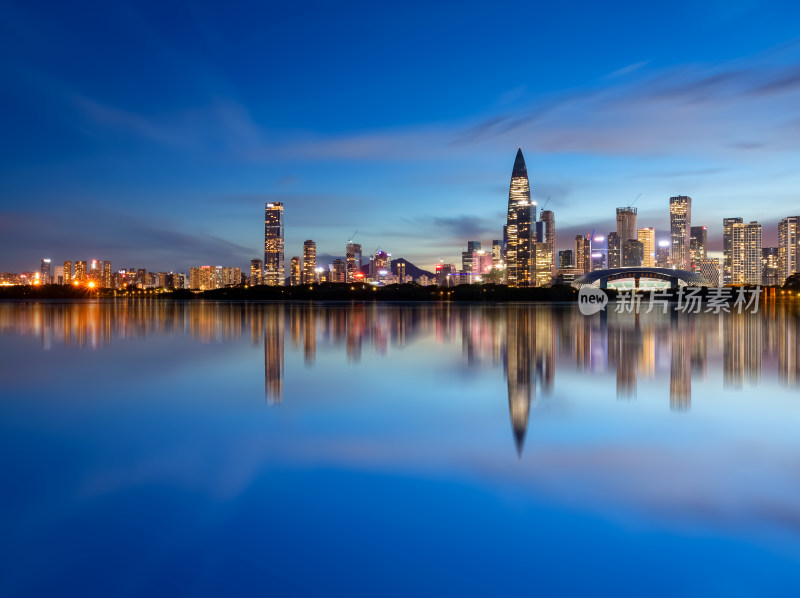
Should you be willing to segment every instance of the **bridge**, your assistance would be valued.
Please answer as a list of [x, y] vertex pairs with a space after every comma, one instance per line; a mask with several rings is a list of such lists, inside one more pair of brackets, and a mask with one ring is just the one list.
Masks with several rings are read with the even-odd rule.
[[633, 280], [633, 286], [638, 289], [642, 280], [652, 281], [657, 280], [668, 282], [669, 287], [688, 286], [713, 286], [699, 273], [682, 270], [650, 267], [629, 267], [627, 268], [614, 268], [589, 272], [575, 279], [572, 284], [576, 289], [585, 286], [599, 287], [603, 289], [608, 287], [609, 282], [628, 280]]

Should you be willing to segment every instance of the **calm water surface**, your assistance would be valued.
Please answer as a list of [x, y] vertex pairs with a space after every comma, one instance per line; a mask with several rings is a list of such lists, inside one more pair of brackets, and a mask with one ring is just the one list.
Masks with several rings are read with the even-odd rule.
[[573, 306], [519, 305], [492, 306], [417, 305], [142, 303], [0, 304], [0, 472], [1, 541], [0, 594], [12, 596], [341, 595], [787, 595], [800, 595], [800, 321], [795, 304], [763, 304], [758, 314], [580, 314]]

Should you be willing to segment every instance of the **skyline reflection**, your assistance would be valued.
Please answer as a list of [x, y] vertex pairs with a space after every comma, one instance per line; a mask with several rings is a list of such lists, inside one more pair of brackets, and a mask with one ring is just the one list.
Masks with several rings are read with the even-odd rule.
[[9, 303], [0, 305], [0, 335], [38, 336], [45, 352], [57, 345], [96, 350], [118, 341], [158, 335], [185, 335], [204, 344], [237, 341], [249, 334], [253, 346], [263, 345], [265, 402], [275, 406], [292, 399], [292, 388], [284, 389], [286, 341], [291, 352], [301, 353], [305, 367], [314, 369], [318, 350], [344, 350], [349, 364], [359, 366], [365, 351], [391, 361], [393, 352], [427, 338], [437, 345], [460, 343], [464, 368], [473, 369], [502, 369], [507, 383], [507, 397], [511, 431], [517, 454], [521, 456], [537, 399], [553, 395], [558, 374], [590, 377], [614, 374], [617, 400], [634, 401], [639, 397], [639, 383], [669, 376], [669, 409], [686, 413], [692, 408], [692, 383], [721, 370], [722, 389], [732, 391], [760, 384], [764, 378], [778, 381], [782, 386], [797, 388], [800, 378], [797, 344], [800, 339], [800, 321], [792, 304], [767, 303], [759, 314], [682, 314], [676, 313], [618, 314], [611, 310], [587, 318], [568, 305], [352, 304], [275, 304], [141, 301], [133, 302], [46, 304]]

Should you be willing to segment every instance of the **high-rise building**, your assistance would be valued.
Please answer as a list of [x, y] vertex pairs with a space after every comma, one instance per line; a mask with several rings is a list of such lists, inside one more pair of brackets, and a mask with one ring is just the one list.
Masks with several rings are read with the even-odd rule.
[[41, 284], [51, 284], [51, 258], [44, 258], [41, 260], [40, 271], [40, 280]]
[[472, 265], [475, 253], [481, 250], [481, 241], [468, 241], [467, 247], [466, 251], [462, 252], [462, 271], [467, 272], [471, 272], [473, 269]]
[[590, 236], [579, 235], [575, 237], [575, 268], [582, 270], [584, 274], [588, 273], [592, 271], [592, 261], [591, 240]]
[[690, 239], [691, 217], [691, 197], [687, 196], [675, 196], [670, 198], [670, 251], [672, 266], [677, 269], [686, 270], [690, 269]]
[[280, 202], [267, 202], [265, 206], [265, 238], [264, 261], [264, 284], [271, 286], [283, 286], [285, 282], [284, 249], [284, 205]]
[[791, 275], [800, 271], [800, 216], [784, 217], [780, 222], [778, 228], [779, 237], [778, 258], [780, 269], [779, 284], [784, 284], [786, 279]]
[[347, 243], [346, 250], [346, 258], [347, 282], [353, 282], [356, 278], [356, 274], [361, 271], [362, 263], [362, 249], [360, 244], [356, 244], [351, 241]]
[[556, 268], [556, 231], [554, 213], [550, 210], [545, 210], [541, 212], [541, 220], [544, 224], [544, 242], [548, 245], [552, 260], [551, 267]]
[[558, 269], [570, 269], [575, 267], [574, 262], [574, 254], [573, 250], [563, 250], [558, 252]]
[[406, 261], [396, 261], [397, 274], [398, 282], [401, 284], [405, 283], [406, 271]]
[[[314, 284], [316, 281], [316, 269], [317, 265], [316, 254], [316, 243], [312, 240], [305, 240], [303, 247], [303, 265], [302, 280], [303, 284]], [[359, 263], [360, 261], [360, 245], [356, 245], [359, 249]]]
[[643, 252], [642, 267], [655, 267], [655, 229], [651, 227], [638, 229], [638, 241], [642, 243], [643, 247]]
[[655, 262], [657, 267], [662, 268], [668, 268], [670, 264], [670, 245], [668, 241], [661, 241], [658, 246], [656, 250], [656, 258]]
[[298, 256], [293, 256], [290, 261], [290, 282], [291, 286], [298, 286], [302, 284], [302, 269], [301, 258]]
[[94, 259], [89, 262], [89, 279], [99, 285], [102, 281], [102, 261]]
[[779, 248], [775, 247], [762, 248], [762, 284], [765, 286], [775, 286], [782, 284], [781, 277], [781, 270], [779, 256]]
[[707, 258], [707, 227], [703, 226], [693, 226], [690, 230], [690, 249], [691, 269], [695, 271], [699, 271], [699, 263], [701, 259]]
[[501, 264], [503, 260], [502, 240], [492, 240], [492, 265], [497, 266]]
[[52, 284], [64, 285], [63, 266], [54, 266], [54, 268]]
[[617, 268], [621, 267], [622, 260], [621, 259], [621, 247], [619, 234], [615, 232], [610, 232], [607, 237], [608, 268]]
[[262, 260], [258, 258], [251, 259], [250, 278], [250, 285], [254, 286], [263, 285], [263, 264]]
[[105, 288], [112, 288], [112, 265], [110, 261], [103, 261], [102, 268], [102, 286]]
[[552, 278], [552, 256], [550, 252], [550, 245], [545, 242], [541, 243], [535, 243], [533, 246], [534, 257], [533, 264], [533, 275], [532, 279], [533, 285], [539, 287], [548, 285]]
[[532, 223], [535, 219], [535, 208], [531, 209], [530, 188], [525, 161], [520, 147], [517, 152], [513, 168], [509, 192], [507, 219], [507, 239], [506, 260], [507, 284], [512, 287], [526, 287], [531, 285], [531, 277], [532, 265], [531, 261]]
[[754, 221], [748, 224], [742, 223], [736, 223], [732, 225], [732, 265], [731, 280], [732, 284], [760, 285], [762, 282], [761, 278], [762, 268], [762, 225]]
[[625, 207], [616, 208], [617, 233], [621, 246], [628, 240], [637, 240], [637, 208], [629, 206]]
[[634, 239], [629, 239], [622, 244], [622, 267], [642, 267], [644, 250], [643, 249], [643, 243]]
[[71, 284], [72, 280], [72, 261], [64, 261], [63, 266], [63, 284]]
[[388, 267], [387, 269], [389, 254], [383, 251], [377, 251], [371, 259], [370, 266], [370, 275], [373, 280], [378, 280], [381, 276], [385, 276], [380, 272], [388, 272]]
[[82, 284], [86, 282], [87, 274], [87, 261], [75, 261], [75, 273], [74, 280]]
[[731, 284], [732, 280], [732, 267], [733, 225], [744, 221], [741, 217], [734, 217], [732, 218], [723, 218], [723, 284]]
[[338, 258], [333, 260], [332, 266], [331, 273], [331, 281], [337, 283], [342, 283], [346, 282], [346, 264], [342, 259]]
[[[139, 268], [137, 272], [137, 284], [140, 288], [144, 288], [148, 282], [147, 270], [143, 268]], [[205, 267], [210, 268], [210, 265]]]

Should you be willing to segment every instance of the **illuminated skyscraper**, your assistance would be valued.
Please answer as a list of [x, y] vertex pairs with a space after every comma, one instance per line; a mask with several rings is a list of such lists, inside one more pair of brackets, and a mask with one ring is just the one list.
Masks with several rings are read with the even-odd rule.
[[591, 240], [589, 236], [577, 235], [575, 239], [576, 248], [575, 253], [575, 268], [582, 270], [584, 274], [588, 273], [592, 271]]
[[534, 255], [533, 263], [532, 286], [542, 287], [550, 283], [552, 276], [552, 256], [550, 252], [550, 244], [546, 243], [534, 243], [532, 247]]
[[780, 263], [779, 258], [779, 249], [775, 247], [762, 248], [762, 284], [765, 286], [774, 286], [782, 284]]
[[332, 265], [331, 276], [331, 282], [340, 283], [346, 282], [346, 265], [344, 261], [338, 258], [333, 261]]
[[63, 284], [72, 284], [72, 261], [64, 261], [63, 266]]
[[255, 258], [251, 260], [250, 281], [250, 286], [257, 286], [263, 284], [263, 263], [261, 259]]
[[74, 280], [82, 284], [86, 281], [87, 273], [87, 261], [75, 261], [75, 273]]
[[111, 269], [112, 265], [110, 261], [104, 261], [102, 265], [102, 286], [105, 288], [112, 288], [112, 271]]
[[405, 275], [406, 262], [404, 261], [397, 260], [396, 263], [398, 283], [402, 284], [406, 282], [405, 281], [406, 273]]
[[316, 282], [316, 274], [315, 270], [317, 266], [316, 253], [316, 243], [312, 240], [305, 240], [303, 247], [303, 265], [302, 280], [303, 284], [312, 284]]
[[353, 282], [356, 277], [356, 273], [360, 272], [362, 264], [362, 249], [360, 244], [356, 244], [351, 241], [347, 243], [346, 250], [346, 258], [347, 282]]
[[630, 240], [637, 240], [637, 208], [629, 206], [625, 207], [616, 208], [617, 234], [619, 238], [620, 246], [624, 245], [625, 241]]
[[554, 214], [552, 210], [545, 210], [541, 212], [541, 220], [544, 224], [545, 233], [544, 242], [548, 245], [548, 249], [551, 255], [551, 267], [556, 268], [556, 232]]
[[643, 246], [643, 254], [642, 267], [655, 267], [655, 228], [642, 228], [638, 230], [638, 240]]
[[743, 223], [742, 217], [735, 217], [733, 218], [723, 218], [723, 284], [731, 284], [732, 278], [732, 254], [733, 232], [733, 225], [737, 223]]
[[762, 281], [761, 277], [762, 271], [762, 225], [756, 222], [746, 223], [736, 223], [732, 225], [733, 236], [732, 243], [732, 260], [731, 283], [736, 284], [761, 285]]
[[481, 250], [481, 241], [468, 241], [466, 252], [462, 252], [462, 272], [471, 272], [473, 269], [473, 261], [475, 253]]
[[621, 265], [621, 246], [618, 233], [614, 232], [609, 232], [607, 239], [608, 268], [619, 268]]
[[670, 197], [670, 249], [671, 261], [674, 268], [685, 270], [690, 269], [690, 239], [691, 217], [691, 197], [685, 196]]
[[492, 265], [496, 266], [502, 263], [503, 259], [502, 250], [502, 240], [492, 240]]
[[51, 258], [44, 258], [41, 260], [40, 273], [40, 278], [41, 284], [49, 284], [51, 281]]
[[271, 286], [283, 286], [285, 282], [284, 249], [284, 222], [283, 218], [284, 208], [282, 202], [268, 202], [265, 207], [265, 239], [264, 262], [264, 284]]
[[699, 266], [700, 260], [707, 258], [707, 228], [704, 226], [698, 226], [690, 228], [690, 247], [691, 269], [695, 271], [699, 271]]
[[529, 180], [523, 155], [520, 147], [517, 152], [513, 168], [509, 192], [507, 219], [507, 239], [506, 258], [507, 280], [508, 285], [514, 287], [526, 287], [531, 285], [531, 273], [532, 269], [531, 256], [531, 246], [532, 240], [531, 233], [532, 223], [535, 219], [535, 208], [531, 205]]
[[302, 267], [301, 260], [299, 256], [291, 257], [290, 264], [290, 282], [291, 286], [298, 286], [302, 284]]
[[780, 271], [778, 283], [783, 284], [787, 277], [795, 273], [800, 272], [800, 216], [795, 216], [782, 219], [779, 224], [778, 228], [779, 236], [778, 259]]

